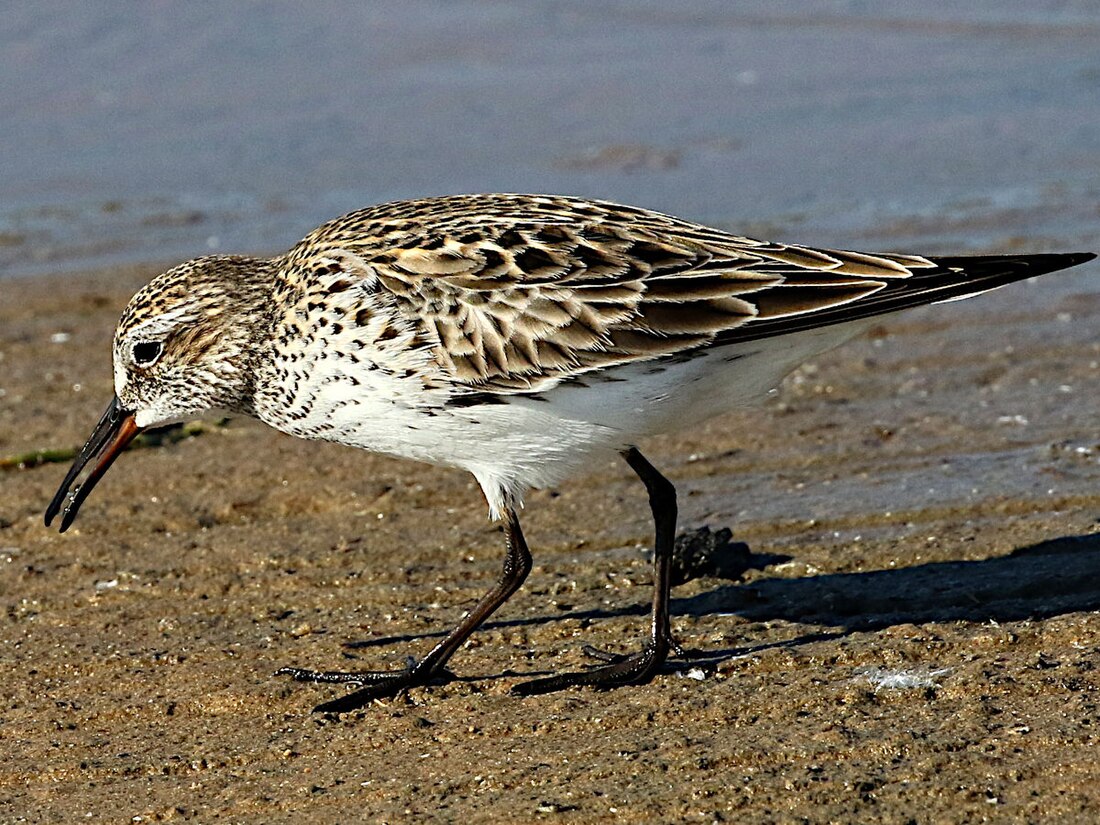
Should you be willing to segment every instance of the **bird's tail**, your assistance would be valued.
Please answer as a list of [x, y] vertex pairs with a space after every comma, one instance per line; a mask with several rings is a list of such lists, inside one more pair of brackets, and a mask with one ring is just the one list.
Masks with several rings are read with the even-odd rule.
[[756, 320], [721, 336], [723, 341], [760, 339], [807, 329], [858, 320], [922, 305], [965, 299], [1000, 287], [1016, 281], [1072, 267], [1095, 258], [1094, 253], [1057, 253], [1051, 254], [933, 257], [925, 258], [931, 266], [911, 269], [910, 276], [890, 280], [883, 288], [857, 300], [801, 315]]

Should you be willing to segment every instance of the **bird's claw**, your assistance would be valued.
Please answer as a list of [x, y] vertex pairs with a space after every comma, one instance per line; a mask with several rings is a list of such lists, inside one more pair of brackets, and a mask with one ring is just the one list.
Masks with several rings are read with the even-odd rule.
[[563, 673], [522, 683], [512, 688], [512, 694], [527, 696], [548, 693], [575, 686], [587, 686], [603, 689], [610, 689], [624, 686], [648, 683], [660, 669], [669, 652], [667, 642], [660, 644], [650, 641], [641, 651], [627, 656], [619, 656], [586, 646], [585, 654], [609, 663], [584, 671]]
[[360, 672], [316, 671], [294, 667], [281, 667], [274, 675], [286, 675], [299, 682], [356, 684], [364, 686], [332, 700], [317, 705], [313, 710], [320, 713], [341, 713], [358, 709], [377, 699], [392, 698], [408, 688], [419, 686], [443, 684], [452, 680], [455, 676], [447, 669], [432, 670], [421, 666], [410, 656], [404, 669], [399, 671], [364, 671]]

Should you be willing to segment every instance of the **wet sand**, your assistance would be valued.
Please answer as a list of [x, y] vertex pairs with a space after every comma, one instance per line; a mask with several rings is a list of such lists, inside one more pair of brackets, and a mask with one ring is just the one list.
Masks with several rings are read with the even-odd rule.
[[[863, 822], [1091, 821], [1100, 807], [1100, 670], [1099, 441], [1095, 425], [1100, 372], [1099, 311], [1094, 267], [1014, 286], [972, 302], [904, 313], [795, 374], [769, 403], [645, 445], [648, 456], [679, 486], [683, 529], [729, 525], [754, 554], [743, 582], [699, 578], [675, 590], [674, 630], [697, 659], [675, 662], [650, 685], [604, 693], [580, 689], [519, 701], [507, 689], [529, 676], [583, 665], [582, 644], [627, 651], [641, 637], [649, 594], [649, 524], [643, 492], [625, 465], [607, 464], [557, 491], [534, 493], [523, 515], [536, 566], [527, 584], [451, 663], [459, 679], [338, 717], [314, 716], [310, 707], [341, 689], [292, 684], [271, 675], [281, 665], [352, 669], [402, 666], [405, 656], [425, 650], [491, 584], [501, 560], [501, 537], [465, 475], [289, 438], [241, 419], [164, 446], [130, 451], [117, 463], [64, 537], [42, 528], [41, 513], [65, 471], [62, 463], [0, 471], [0, 638], [7, 675], [2, 683], [0, 819], [6, 821], [590, 821]], [[0, 316], [0, 456], [80, 444], [110, 396], [109, 341], [119, 309], [153, 269], [138, 267], [80, 277], [7, 281]]]

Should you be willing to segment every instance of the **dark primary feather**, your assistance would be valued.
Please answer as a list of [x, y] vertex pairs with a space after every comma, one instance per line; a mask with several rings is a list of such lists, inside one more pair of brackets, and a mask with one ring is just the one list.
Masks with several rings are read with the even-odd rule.
[[1020, 280], [1072, 267], [1096, 258], [1094, 253], [1062, 253], [1007, 256], [961, 256], [928, 258], [935, 268], [914, 272], [907, 280], [889, 282], [883, 289], [850, 304], [822, 308], [804, 314], [774, 319], [760, 318], [740, 329], [732, 330], [719, 336], [719, 342], [747, 341], [856, 320], [927, 304], [975, 295]]

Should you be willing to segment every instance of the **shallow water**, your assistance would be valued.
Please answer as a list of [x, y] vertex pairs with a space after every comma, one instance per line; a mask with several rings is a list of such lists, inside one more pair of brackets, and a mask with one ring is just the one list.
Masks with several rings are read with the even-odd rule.
[[273, 4], [145, 4], [96, 6], [48, 0], [11, 7], [0, 35], [0, 102], [6, 138], [0, 180], [0, 276], [76, 270], [130, 260], [169, 260], [216, 251], [272, 251], [286, 247], [323, 219], [380, 200], [450, 192], [499, 190], [569, 192], [636, 203], [761, 235], [840, 245], [970, 249], [1075, 246], [1094, 239], [1100, 188], [1100, 7], [1070, 2], [887, 3], [707, 2], [416, 2]]

